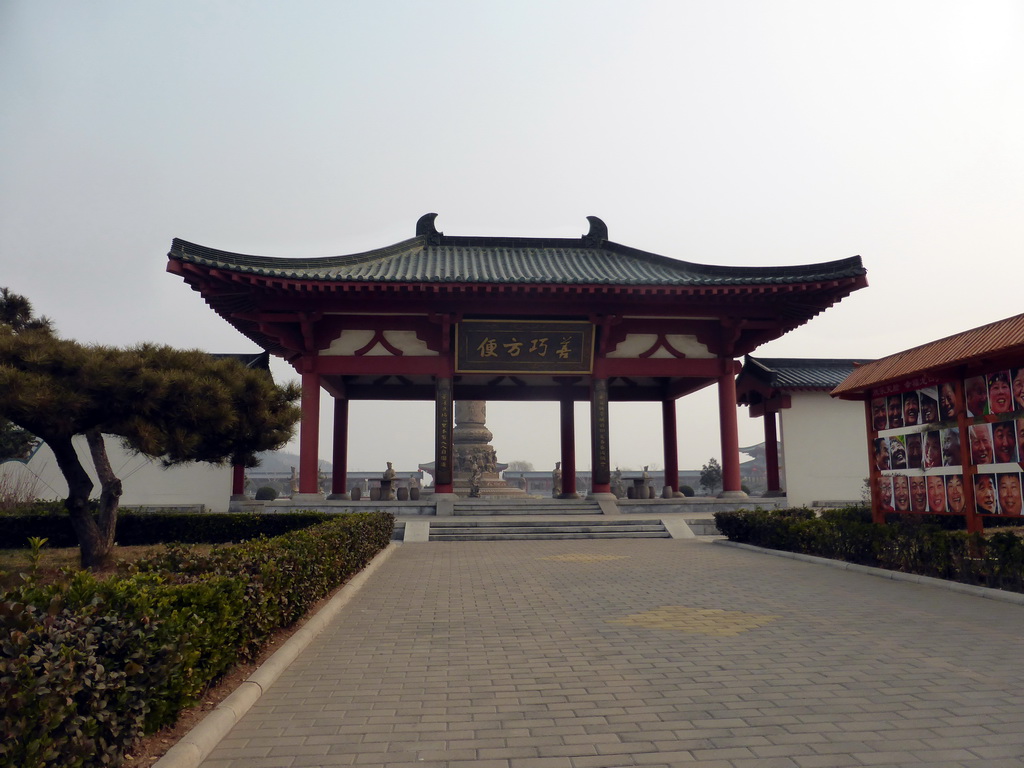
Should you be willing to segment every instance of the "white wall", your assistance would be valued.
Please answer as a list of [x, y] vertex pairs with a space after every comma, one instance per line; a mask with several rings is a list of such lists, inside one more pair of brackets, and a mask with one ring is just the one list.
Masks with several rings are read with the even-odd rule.
[[[106, 437], [108, 455], [114, 472], [123, 482], [122, 506], [162, 506], [205, 505], [207, 511], [227, 512], [231, 490], [231, 468], [205, 464], [187, 464], [164, 470], [159, 462], [140, 455], [132, 455], [124, 450], [117, 439]], [[67, 491], [67, 485], [48, 446], [43, 444], [27, 463], [11, 461], [0, 464], [0, 472], [27, 482], [35, 481], [36, 497], [43, 499], [65, 498]], [[99, 487], [86, 441], [83, 436], [75, 439], [75, 447], [95, 486], [94, 497], [98, 497]]]
[[793, 392], [791, 396], [791, 408], [780, 411], [780, 426], [785, 474], [784, 486], [790, 506], [808, 506], [817, 501], [861, 501], [864, 482], [869, 473], [864, 403], [834, 399], [822, 392]]

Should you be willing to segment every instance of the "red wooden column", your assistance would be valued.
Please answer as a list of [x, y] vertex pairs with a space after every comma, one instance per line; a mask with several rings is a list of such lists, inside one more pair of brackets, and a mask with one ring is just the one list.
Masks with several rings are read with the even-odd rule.
[[343, 496], [347, 491], [347, 455], [349, 400], [335, 397], [334, 402], [333, 445], [333, 470], [331, 490], [331, 496]]
[[739, 451], [737, 401], [733, 360], [724, 360], [727, 370], [718, 379], [718, 384], [723, 482], [723, 496], [745, 495], [742, 490], [739, 463]]
[[560, 402], [560, 435], [562, 474], [562, 487], [560, 491], [560, 498], [577, 498], [576, 477], [574, 402], [571, 398], [563, 398]]
[[763, 416], [765, 444], [766, 472], [767, 491], [768, 495], [777, 495], [781, 493], [781, 485], [779, 464], [778, 441], [776, 419], [776, 412], [766, 409]]
[[435, 469], [434, 478], [435, 494], [453, 494], [453, 459], [454, 455], [453, 438], [453, 379], [447, 376], [439, 376], [436, 381], [435, 400]]
[[594, 377], [591, 384], [591, 431], [592, 465], [592, 492], [596, 494], [601, 493], [611, 493], [610, 477], [610, 437], [608, 403], [608, 379]]
[[245, 475], [245, 465], [237, 464], [232, 466], [232, 497], [244, 497]]
[[318, 494], [318, 454], [319, 432], [320, 374], [314, 371], [303, 371], [301, 381], [301, 411], [299, 477], [299, 494]]
[[662, 407], [665, 479], [664, 484], [671, 487], [674, 493], [679, 492], [678, 449], [676, 406], [675, 400], [662, 400]]

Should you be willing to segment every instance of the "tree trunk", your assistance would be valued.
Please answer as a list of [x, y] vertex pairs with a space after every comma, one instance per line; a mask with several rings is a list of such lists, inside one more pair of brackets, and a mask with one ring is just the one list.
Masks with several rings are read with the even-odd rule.
[[97, 429], [86, 431], [86, 436], [92, 458], [101, 486], [97, 524], [99, 532], [103, 540], [105, 548], [104, 561], [109, 560], [114, 546], [116, 527], [120, 498], [123, 492], [122, 483], [114, 474], [110, 464], [102, 434]]
[[108, 562], [112, 542], [107, 542], [89, 508], [89, 498], [94, 486], [92, 481], [79, 459], [70, 438], [44, 438], [54, 453], [59, 467], [68, 485], [68, 495], [64, 503], [79, 542], [82, 568], [101, 568]]

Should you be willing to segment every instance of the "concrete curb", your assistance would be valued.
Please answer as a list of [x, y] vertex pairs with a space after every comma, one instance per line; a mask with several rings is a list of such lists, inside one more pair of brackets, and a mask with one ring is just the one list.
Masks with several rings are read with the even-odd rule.
[[313, 616], [246, 680], [184, 736], [162, 757], [151, 768], [196, 768], [295, 659], [334, 619], [341, 610], [395, 551], [399, 545], [392, 542], [373, 559], [368, 565], [345, 584], [324, 607]]
[[870, 575], [891, 580], [910, 582], [987, 599], [1016, 604], [1024, 606], [1024, 593], [1009, 592], [997, 589], [965, 584], [936, 578], [873, 567], [815, 556], [771, 549], [720, 539], [711, 543], [797, 560]]

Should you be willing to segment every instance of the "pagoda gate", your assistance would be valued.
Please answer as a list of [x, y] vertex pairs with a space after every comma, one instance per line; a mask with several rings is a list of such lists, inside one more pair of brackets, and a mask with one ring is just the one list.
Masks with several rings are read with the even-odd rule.
[[867, 283], [860, 257], [802, 266], [734, 267], [694, 264], [610, 242], [605, 222], [589, 216], [590, 230], [579, 239], [451, 236], [436, 230], [434, 212], [419, 218], [413, 238], [364, 253], [311, 259], [261, 257], [226, 252], [174, 239], [167, 270], [182, 277], [216, 312], [262, 348], [289, 361], [302, 378], [299, 494], [318, 494], [318, 458], [321, 387], [334, 396], [333, 494], [346, 492], [349, 402], [360, 400], [426, 400], [435, 402], [435, 494], [452, 493], [454, 401], [559, 401], [563, 496], [575, 496], [574, 402], [588, 401], [591, 415], [590, 453], [594, 494], [611, 492], [609, 409], [614, 402], [649, 401], [662, 403], [665, 482], [678, 492], [676, 399], [713, 384], [718, 392], [724, 496], [741, 496], [735, 379], [741, 356], [797, 327]]

